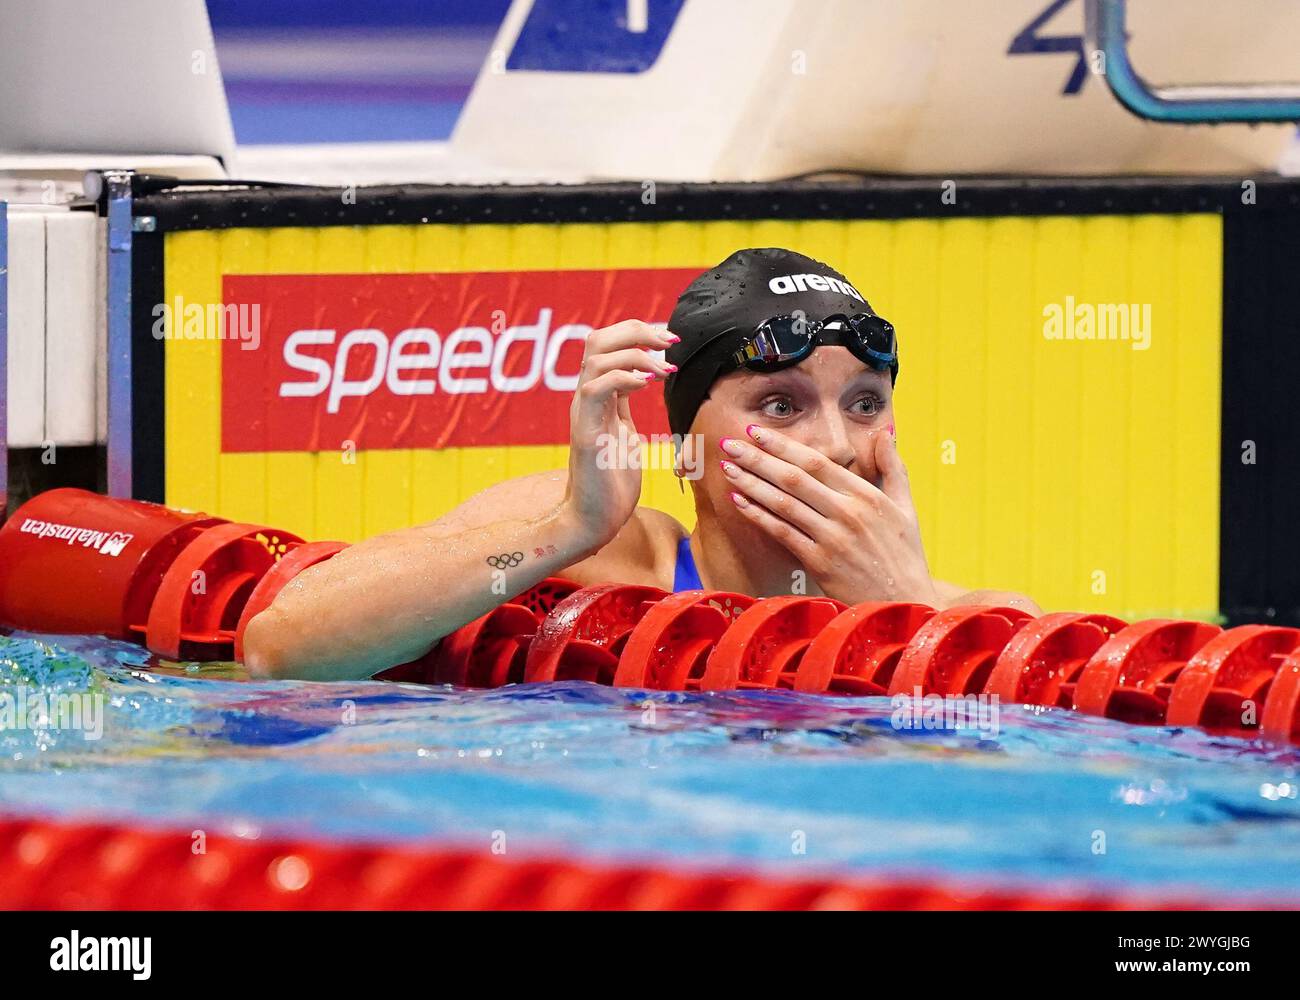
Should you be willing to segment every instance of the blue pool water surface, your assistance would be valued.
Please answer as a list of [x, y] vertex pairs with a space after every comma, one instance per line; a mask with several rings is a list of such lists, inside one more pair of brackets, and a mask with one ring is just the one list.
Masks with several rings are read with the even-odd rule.
[[504, 836], [507, 853], [751, 869], [786, 875], [919, 875], [1032, 888], [1077, 887], [1255, 897], [1300, 904], [1300, 752], [1171, 728], [1142, 728], [1062, 711], [1002, 706], [996, 739], [971, 731], [899, 730], [888, 698], [833, 698], [780, 692], [706, 695], [618, 690], [577, 682], [476, 691], [382, 683], [247, 682], [234, 665], [165, 664], [136, 646], [86, 637], [37, 637], [0, 635], [0, 699], [32, 705], [32, 693], [102, 696], [102, 735], [54, 726], [41, 716], [0, 731], [0, 813], [107, 820], [252, 835], [267, 833], [382, 842], [437, 842], [484, 848]]

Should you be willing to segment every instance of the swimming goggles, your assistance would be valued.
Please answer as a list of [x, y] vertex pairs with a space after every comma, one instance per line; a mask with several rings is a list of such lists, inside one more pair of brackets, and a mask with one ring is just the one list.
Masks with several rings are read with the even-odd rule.
[[804, 361], [818, 345], [843, 346], [871, 368], [880, 371], [889, 370], [896, 376], [898, 365], [897, 338], [893, 325], [874, 314], [859, 313], [852, 315], [836, 314], [821, 321], [811, 321], [801, 315], [785, 315], [774, 317], [758, 325], [753, 333], [731, 357], [734, 367], [760, 372], [775, 372]]

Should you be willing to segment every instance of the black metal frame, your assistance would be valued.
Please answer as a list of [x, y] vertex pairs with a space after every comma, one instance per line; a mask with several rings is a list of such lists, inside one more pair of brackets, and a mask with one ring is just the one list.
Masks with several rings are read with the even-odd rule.
[[[469, 223], [653, 222], [724, 219], [915, 218], [1211, 212], [1229, 212], [1241, 207], [1242, 178], [997, 178], [961, 176], [908, 178], [864, 177], [830, 180], [703, 184], [657, 183], [652, 191], [641, 183], [524, 186], [520, 185], [464, 186], [421, 185], [360, 187], [345, 204], [342, 188], [275, 186], [195, 190], [181, 187], [139, 195], [135, 213], [156, 219], [157, 232], [246, 227]], [[1273, 175], [1251, 178], [1259, 205], [1284, 203], [1300, 207], [1300, 183]]]

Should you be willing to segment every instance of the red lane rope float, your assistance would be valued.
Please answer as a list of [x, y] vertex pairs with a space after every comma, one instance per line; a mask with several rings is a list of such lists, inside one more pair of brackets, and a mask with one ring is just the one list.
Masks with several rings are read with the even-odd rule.
[[397, 666], [376, 675], [377, 679], [432, 684], [452, 684], [470, 687], [496, 687], [524, 681], [524, 668], [529, 647], [540, 624], [559, 603], [581, 588], [579, 584], [563, 578], [550, 577], [470, 623], [442, 638], [427, 655], [409, 663]]
[[912, 694], [919, 689], [921, 694], [960, 695], [981, 693], [997, 658], [1018, 630], [1033, 618], [1027, 612], [1008, 607], [973, 606], [951, 608], [938, 612], [920, 627], [901, 655], [889, 687], [890, 695]]
[[755, 603], [755, 598], [730, 592], [693, 590], [667, 596], [651, 606], [627, 636], [613, 680], [613, 686], [672, 691], [700, 690], [707, 659], [719, 640], [740, 614]]
[[497, 687], [523, 681], [524, 666], [529, 646], [539, 626], [538, 616], [526, 606], [508, 602], [444, 638], [432, 656], [428, 682], [450, 684], [468, 687]]
[[1066, 612], [1046, 614], [1027, 622], [1015, 633], [999, 655], [982, 693], [999, 696], [1003, 702], [1072, 708], [1074, 687], [1079, 674], [1095, 652], [1113, 635], [1126, 627], [1127, 623], [1109, 615]]
[[829, 693], [860, 696], [885, 694], [902, 653], [920, 627], [936, 613], [926, 604], [867, 602], [849, 608], [830, 621], [809, 644], [798, 666], [794, 681], [794, 690], [811, 693]]
[[1300, 646], [1300, 629], [1246, 624], [1226, 631], [1207, 641], [1186, 663], [1173, 685], [1164, 722], [1168, 725], [1197, 726], [1213, 731], [1237, 734], [1258, 729], [1267, 695], [1282, 665]]
[[564, 600], [581, 588], [581, 584], [562, 577], [548, 577], [513, 599], [511, 603], [525, 606], [535, 614], [540, 623]]
[[813, 638], [847, 607], [843, 603], [826, 597], [776, 597], [757, 601], [740, 615], [718, 641], [708, 658], [699, 689], [712, 691], [765, 688], [793, 688], [795, 676], [801, 660]]
[[585, 680], [608, 684], [613, 682], [623, 644], [635, 625], [654, 603], [668, 596], [667, 591], [647, 586], [606, 584], [580, 589], [557, 604], [545, 618], [528, 648], [523, 679], [529, 683], [563, 680]]
[[1300, 655], [1293, 654], [1281, 664], [1268, 692], [1260, 727], [1260, 734], [1266, 739], [1281, 743], [1300, 743]]
[[145, 633], [145, 645], [160, 656], [198, 660], [225, 659], [233, 654], [235, 635], [242, 610], [258, 582], [290, 547], [303, 544], [301, 537], [251, 524], [225, 523], [208, 528], [181, 551], [165, 573], [149, 612]]
[[1080, 673], [1074, 692], [1074, 708], [1086, 713], [1134, 723], [1157, 724], [1163, 723], [1173, 683], [1184, 666], [1199, 649], [1221, 632], [1220, 627], [1202, 622], [1151, 619], [1131, 624], [1111, 637], [1096, 651]]
[[566, 858], [505, 859], [487, 852], [445, 846], [405, 847], [207, 835], [200, 854], [190, 831], [133, 830], [119, 825], [0, 818], [0, 909], [105, 910], [237, 909], [294, 910], [464, 909], [470, 910], [812, 910], [816, 909], [987, 910], [1283, 908], [1288, 904], [1266, 900], [1069, 890], [1047, 893], [1015, 888], [973, 886], [931, 878], [780, 877], [739, 871], [704, 872], [652, 864], [594, 864]]

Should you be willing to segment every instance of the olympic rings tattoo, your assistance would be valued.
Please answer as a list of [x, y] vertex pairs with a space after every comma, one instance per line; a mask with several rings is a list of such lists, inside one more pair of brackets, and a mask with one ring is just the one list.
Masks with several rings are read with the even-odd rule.
[[495, 569], [504, 569], [513, 568], [519, 565], [524, 559], [524, 553], [516, 551], [512, 553], [506, 553], [499, 555], [493, 555], [486, 558], [486, 562]]

